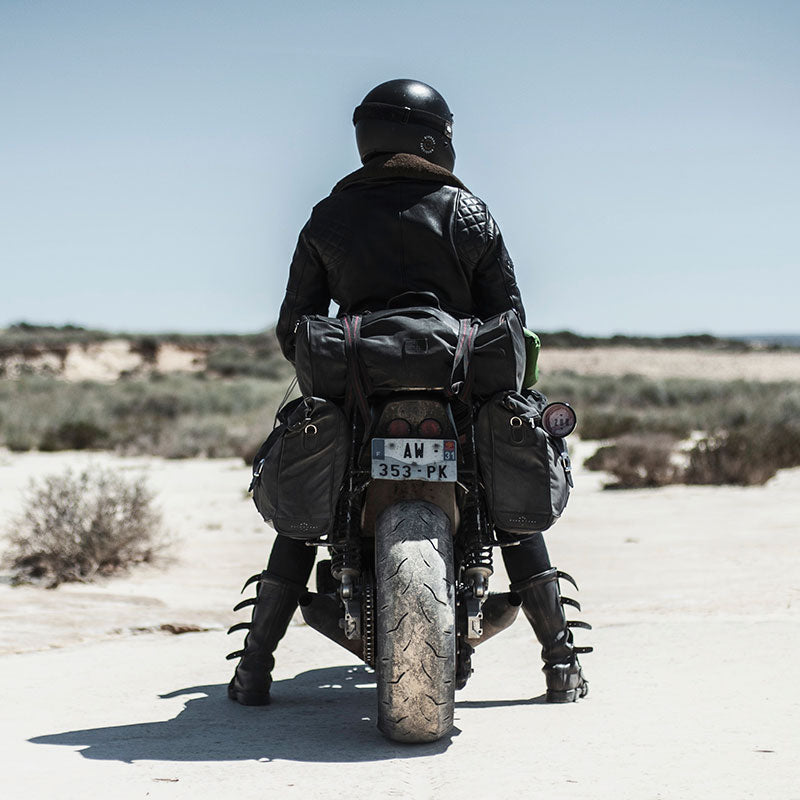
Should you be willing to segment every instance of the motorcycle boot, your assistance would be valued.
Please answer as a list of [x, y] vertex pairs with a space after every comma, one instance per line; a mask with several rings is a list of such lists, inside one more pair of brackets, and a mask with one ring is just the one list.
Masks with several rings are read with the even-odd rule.
[[272, 574], [266, 570], [249, 578], [242, 589], [257, 581], [256, 597], [242, 601], [234, 607], [234, 611], [252, 605], [253, 609], [251, 622], [234, 624], [227, 633], [242, 630], [248, 630], [243, 648], [228, 655], [227, 660], [241, 658], [227, 689], [229, 698], [243, 705], [252, 706], [268, 705], [270, 701], [271, 673], [274, 666], [273, 653], [287, 629], [300, 598], [307, 591], [304, 587]]
[[542, 646], [543, 671], [546, 678], [548, 702], [572, 702], [588, 694], [588, 682], [583, 675], [577, 655], [594, 651], [592, 647], [578, 647], [573, 644], [572, 628], [592, 629], [590, 624], [578, 621], [566, 621], [563, 605], [570, 605], [580, 610], [580, 604], [575, 600], [560, 596], [559, 578], [569, 581], [577, 589], [574, 579], [567, 574], [552, 568], [526, 579], [510, 585], [510, 589], [521, 598], [523, 610], [531, 625], [538, 640]]

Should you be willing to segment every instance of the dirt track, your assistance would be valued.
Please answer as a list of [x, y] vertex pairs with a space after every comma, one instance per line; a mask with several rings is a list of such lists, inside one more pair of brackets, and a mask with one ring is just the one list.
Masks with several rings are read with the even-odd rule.
[[[175, 561], [164, 570], [148, 569], [96, 586], [67, 586], [53, 592], [0, 585], [1, 631], [0, 681], [5, 688], [0, 738], [5, 764], [3, 795], [10, 798], [218, 798], [438, 797], [459, 792], [488, 797], [609, 798], [800, 798], [797, 752], [800, 693], [793, 672], [800, 653], [797, 517], [800, 469], [781, 473], [763, 489], [677, 487], [625, 493], [600, 491], [601, 475], [582, 472], [567, 514], [550, 537], [554, 563], [577, 576], [584, 613], [596, 630], [577, 634], [598, 649], [583, 660], [592, 685], [588, 699], [571, 706], [553, 706], [542, 703], [543, 684], [532, 634], [522, 620], [477, 652], [471, 684], [457, 695], [456, 732], [436, 745], [398, 746], [383, 740], [375, 729], [372, 677], [345, 652], [296, 622], [279, 649], [273, 705], [266, 709], [240, 708], [224, 698], [230, 667], [223, 657], [240, 639], [224, 635], [242, 579], [262, 566], [269, 534], [242, 493], [247, 470], [234, 461], [171, 462], [71, 454], [0, 456], [0, 516], [4, 522], [17, 506], [26, 477], [91, 460], [146, 474], [161, 498], [167, 521], [176, 538]], [[182, 635], [141, 632], [167, 623], [194, 624], [212, 630]], [[499, 569], [493, 587], [504, 588]]]

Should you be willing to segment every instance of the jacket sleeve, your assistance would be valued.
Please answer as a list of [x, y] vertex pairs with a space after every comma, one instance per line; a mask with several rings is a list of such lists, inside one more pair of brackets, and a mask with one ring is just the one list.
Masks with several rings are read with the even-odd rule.
[[327, 314], [331, 299], [326, 270], [310, 240], [310, 221], [300, 233], [290, 268], [285, 296], [280, 311], [276, 334], [283, 354], [291, 363], [295, 362], [295, 326], [302, 316], [314, 314]]
[[483, 319], [510, 309], [516, 310], [525, 326], [525, 313], [515, 275], [513, 263], [504, 244], [502, 234], [482, 200], [462, 190], [459, 197], [455, 218], [454, 240], [462, 263], [471, 273], [471, 289], [476, 315]]

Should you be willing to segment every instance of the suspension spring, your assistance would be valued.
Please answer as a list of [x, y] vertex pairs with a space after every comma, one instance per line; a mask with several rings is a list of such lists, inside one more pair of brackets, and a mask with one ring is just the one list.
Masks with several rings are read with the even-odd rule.
[[474, 416], [471, 407], [461, 406], [459, 433], [462, 437], [463, 469], [459, 472], [468, 491], [462, 517], [461, 530], [463, 553], [464, 576], [479, 574], [487, 579], [493, 573], [492, 538], [479, 484]]
[[474, 544], [466, 550], [464, 562], [465, 573], [473, 572], [477, 570], [491, 576], [493, 572], [493, 556], [491, 544]]
[[360, 440], [357, 417], [354, 413], [352, 421], [351, 436], [351, 450], [346, 491], [340, 495], [334, 529], [332, 536], [331, 559], [331, 573], [335, 580], [341, 581], [343, 576], [358, 577], [361, 573], [361, 544], [359, 532], [360, 506], [360, 494], [357, 488], [357, 462]]
[[361, 571], [361, 559], [360, 548], [356, 545], [355, 547], [351, 541], [347, 540], [341, 544], [333, 546], [331, 550], [331, 574], [337, 581], [341, 580], [343, 575], [347, 574], [355, 576], [360, 575]]

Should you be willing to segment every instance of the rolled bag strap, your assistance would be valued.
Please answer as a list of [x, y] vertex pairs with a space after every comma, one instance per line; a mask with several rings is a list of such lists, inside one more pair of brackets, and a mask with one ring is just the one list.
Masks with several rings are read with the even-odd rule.
[[474, 343], [477, 327], [477, 323], [470, 318], [459, 319], [459, 333], [454, 355], [450, 379], [450, 395], [465, 398], [471, 390], [472, 382], [471, 378], [472, 356], [474, 352]]
[[349, 407], [356, 405], [367, 427], [370, 422], [370, 415], [358, 352], [358, 339], [362, 318], [360, 314], [351, 316], [344, 316], [342, 320], [348, 377], [347, 394], [348, 392], [347, 403]]

